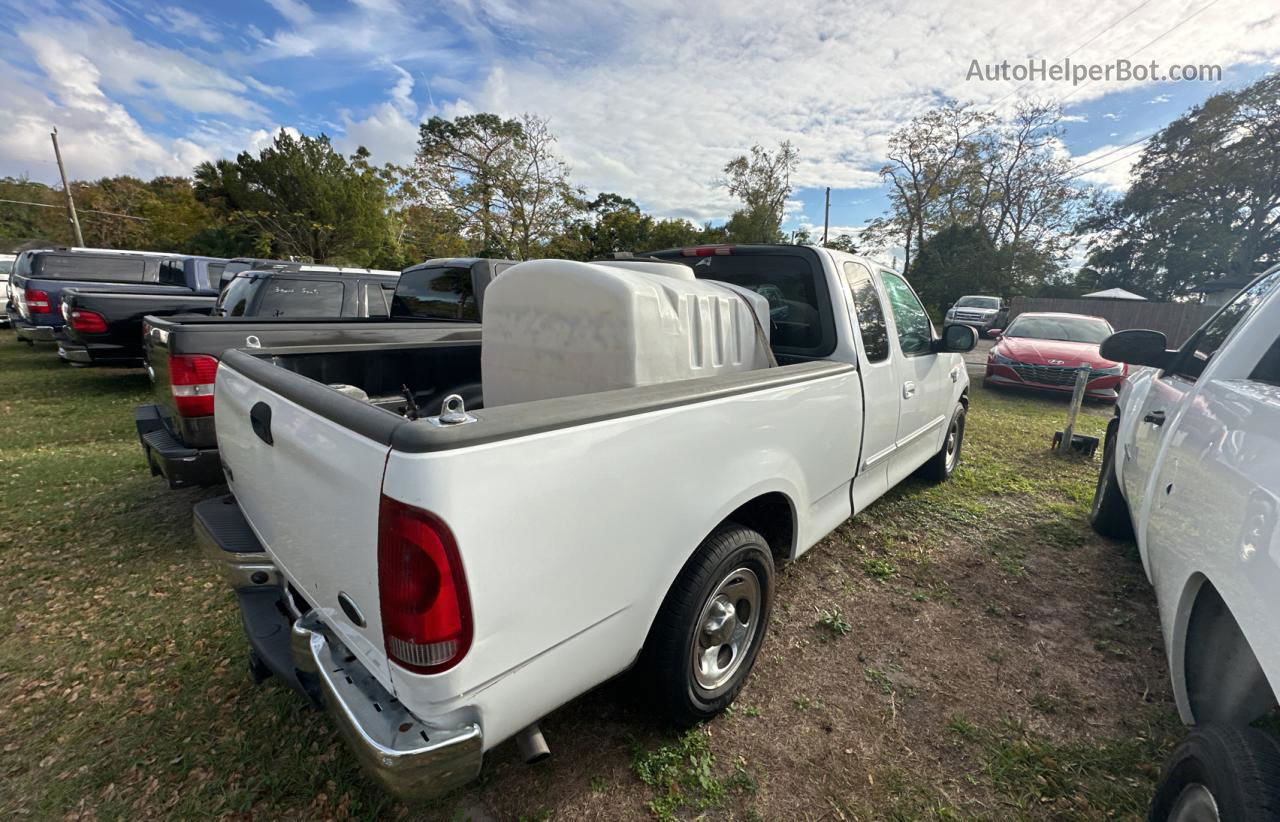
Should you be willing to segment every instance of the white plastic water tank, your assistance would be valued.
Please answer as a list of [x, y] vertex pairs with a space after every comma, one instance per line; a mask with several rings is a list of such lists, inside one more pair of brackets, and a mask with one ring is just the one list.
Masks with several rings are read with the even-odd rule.
[[694, 278], [687, 265], [639, 261], [588, 263], [559, 260], [538, 260], [515, 264], [486, 290], [481, 360], [484, 405], [491, 407], [554, 397], [569, 396], [768, 367], [770, 359], [768, 348], [769, 310], [767, 299], [744, 288]]

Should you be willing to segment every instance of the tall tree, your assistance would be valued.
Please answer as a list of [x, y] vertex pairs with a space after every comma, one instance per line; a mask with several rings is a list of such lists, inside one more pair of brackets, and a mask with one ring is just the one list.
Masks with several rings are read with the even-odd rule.
[[786, 200], [792, 191], [791, 176], [798, 164], [798, 150], [788, 141], [783, 141], [775, 152], [771, 152], [759, 145], [753, 145], [748, 153], [732, 159], [724, 168], [725, 178], [722, 183], [744, 206], [733, 213], [725, 228], [728, 236], [736, 242], [753, 243], [780, 242]]
[[454, 211], [462, 220], [464, 233], [472, 239], [476, 252], [483, 256], [513, 256], [524, 259], [534, 254], [537, 246], [555, 236], [572, 213], [575, 192], [569, 182], [567, 166], [553, 153], [555, 139], [544, 120], [531, 114], [505, 120], [490, 112], [447, 119], [435, 116], [420, 126], [419, 146], [412, 169], [413, 181], [424, 205]]
[[195, 170], [197, 198], [226, 218], [233, 231], [238, 230], [255, 252], [306, 258], [319, 262], [343, 262], [364, 266], [385, 252], [389, 237], [387, 180], [367, 163], [368, 152], [362, 148], [349, 160], [334, 150], [327, 135], [294, 137], [283, 130], [256, 156], [244, 151], [233, 162], [201, 163]]
[[1091, 214], [1079, 224], [1080, 233], [1092, 236], [1088, 261], [1101, 287], [1120, 286], [1166, 298], [1190, 294], [1198, 282], [1222, 276], [1252, 274], [1280, 261], [1280, 74], [1272, 74], [1243, 89], [1216, 94], [1151, 137], [1133, 171], [1131, 186], [1123, 196], [1095, 199]]
[[872, 247], [902, 246], [909, 272], [929, 239], [954, 226], [966, 226], [982, 232], [997, 253], [990, 264], [999, 266], [998, 290], [1010, 294], [1035, 288], [1063, 257], [1071, 240], [1071, 230], [1085, 192], [1072, 180], [1070, 163], [1060, 150], [1061, 112], [1056, 106], [1024, 104], [1007, 121], [953, 102], [923, 114], [895, 133], [890, 140], [889, 161], [880, 172], [890, 187], [888, 214], [871, 221], [863, 238]]

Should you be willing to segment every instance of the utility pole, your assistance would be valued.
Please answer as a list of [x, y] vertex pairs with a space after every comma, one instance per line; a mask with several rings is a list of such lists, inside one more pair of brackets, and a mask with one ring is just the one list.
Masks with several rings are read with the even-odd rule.
[[830, 200], [830, 187], [826, 187], [825, 194], [824, 224], [823, 241], [824, 247], [827, 243], [828, 235]]
[[66, 199], [70, 220], [73, 227], [77, 246], [85, 246], [74, 203], [61, 156], [57, 138], [57, 131], [56, 126], [51, 133], [51, 137]]

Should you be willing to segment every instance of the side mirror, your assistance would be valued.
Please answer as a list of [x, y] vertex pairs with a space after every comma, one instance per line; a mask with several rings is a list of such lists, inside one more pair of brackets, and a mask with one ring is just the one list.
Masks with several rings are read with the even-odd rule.
[[964, 353], [974, 349], [978, 340], [977, 332], [972, 327], [959, 324], [952, 324], [944, 327], [941, 337], [933, 342], [933, 351], [938, 352], [951, 352]]
[[1171, 362], [1176, 352], [1167, 350], [1167, 339], [1165, 334], [1153, 330], [1132, 329], [1115, 332], [1101, 343], [1099, 353], [1104, 359], [1136, 365], [1164, 368]]
[[999, 338], [1003, 333], [1003, 328], [992, 328], [988, 330], [988, 334], [992, 339]]

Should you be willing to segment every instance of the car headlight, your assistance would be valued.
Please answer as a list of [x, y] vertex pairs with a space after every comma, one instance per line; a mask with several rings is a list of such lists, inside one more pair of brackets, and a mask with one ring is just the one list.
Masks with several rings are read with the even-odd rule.
[[994, 364], [1007, 365], [1012, 365], [1017, 364], [1018, 361], [1012, 358], [1000, 354], [994, 351], [992, 351], [988, 360]]

